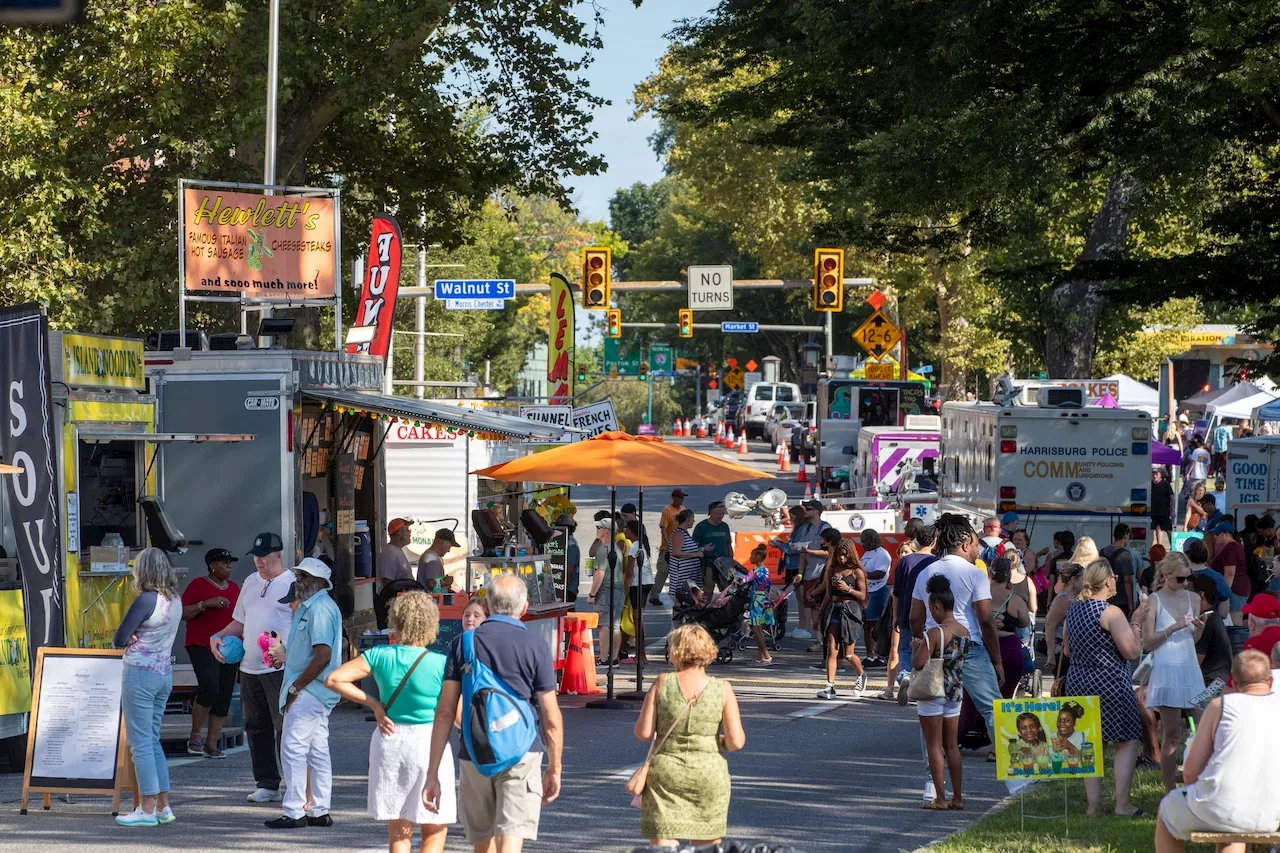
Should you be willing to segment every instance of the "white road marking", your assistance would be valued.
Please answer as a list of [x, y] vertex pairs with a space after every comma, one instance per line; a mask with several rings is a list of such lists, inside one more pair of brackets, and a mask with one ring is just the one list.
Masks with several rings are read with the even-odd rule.
[[643, 766], [641, 762], [632, 766], [623, 769], [614, 773], [607, 777], [606, 781], [626, 781], [630, 779], [633, 774]]
[[809, 706], [789, 713], [787, 716], [793, 718], [806, 718], [818, 716], [840, 707], [851, 703], [847, 700], [833, 700], [817, 705]]

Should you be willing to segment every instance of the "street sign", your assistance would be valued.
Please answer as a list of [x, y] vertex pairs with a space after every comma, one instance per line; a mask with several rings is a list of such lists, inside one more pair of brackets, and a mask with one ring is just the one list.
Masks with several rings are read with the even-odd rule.
[[620, 340], [605, 338], [604, 343], [604, 365], [609, 370], [612, 379], [615, 371], [619, 374], [634, 376], [639, 373], [640, 359], [640, 350], [638, 345], [634, 344], [627, 345], [625, 349]]
[[651, 371], [657, 373], [666, 373], [674, 370], [674, 362], [672, 349], [669, 345], [661, 344], [652, 344], [649, 349], [649, 366]]
[[729, 310], [733, 308], [733, 267], [728, 265], [720, 266], [692, 266], [688, 268], [689, 308], [697, 311], [720, 310]]
[[876, 358], [880, 358], [894, 348], [901, 339], [901, 331], [882, 313], [877, 311], [853, 332], [853, 340], [871, 355]]
[[737, 391], [743, 389], [745, 375], [741, 368], [735, 366], [727, 369], [724, 373], [722, 378], [725, 388], [731, 391]]
[[515, 280], [434, 280], [435, 296], [436, 300], [478, 300], [511, 299], [515, 297]]
[[82, 17], [84, 10], [84, 0], [0, 0], [0, 24], [15, 26], [24, 26], [72, 24]]
[[889, 363], [884, 363], [868, 362], [864, 367], [864, 379], [881, 381], [897, 379], [899, 370], [897, 365]]
[[445, 299], [445, 310], [503, 310], [506, 306], [506, 301], [502, 299]]
[[746, 370], [749, 372], [755, 372], [759, 366], [754, 359], [749, 359], [745, 366]]
[[722, 322], [721, 327], [722, 333], [757, 333], [759, 330], [759, 322]]
[[931, 374], [934, 370], [933, 365], [922, 365], [913, 369], [913, 371], [919, 374]]

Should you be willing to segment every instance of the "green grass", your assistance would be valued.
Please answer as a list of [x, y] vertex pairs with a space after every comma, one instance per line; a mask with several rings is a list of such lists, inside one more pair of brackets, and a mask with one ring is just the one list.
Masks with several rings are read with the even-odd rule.
[[[1105, 816], [1086, 817], [1084, 788], [1081, 780], [1042, 782], [1024, 794], [1027, 815], [1060, 815], [1063, 809], [1063, 785], [1067, 788], [1068, 821], [1064, 828], [1063, 820], [1026, 820], [1026, 833], [1022, 831], [1018, 799], [1014, 798], [1002, 809], [986, 816], [973, 826], [952, 836], [933, 848], [942, 853], [1104, 853], [1137, 853], [1153, 850], [1157, 808], [1165, 791], [1159, 771], [1146, 771], [1135, 776], [1132, 794], [1134, 803], [1146, 811], [1144, 817], [1126, 818], [1115, 816], [1110, 810], [1114, 804], [1113, 780], [1109, 777], [1103, 780], [1103, 801]], [[1212, 846], [1187, 844], [1187, 851], [1212, 851]]]

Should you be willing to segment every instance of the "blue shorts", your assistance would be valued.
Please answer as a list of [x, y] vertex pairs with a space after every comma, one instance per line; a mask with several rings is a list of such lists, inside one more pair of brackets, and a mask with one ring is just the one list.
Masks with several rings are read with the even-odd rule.
[[906, 670], [911, 670], [911, 665], [910, 661], [912, 653], [911, 646], [912, 636], [909, 625], [899, 625], [898, 651], [900, 660], [900, 666]]
[[870, 621], [878, 621], [884, 614], [890, 593], [888, 584], [880, 589], [869, 594], [864, 612], [864, 619]]

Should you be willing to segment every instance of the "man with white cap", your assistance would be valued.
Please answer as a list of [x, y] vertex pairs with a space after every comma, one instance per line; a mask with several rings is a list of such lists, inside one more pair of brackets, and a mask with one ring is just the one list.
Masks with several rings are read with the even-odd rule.
[[[330, 595], [332, 570], [317, 558], [305, 558], [292, 570], [297, 580], [280, 602], [286, 604], [298, 601], [285, 648], [284, 673], [280, 700], [284, 721], [281, 743], [281, 761], [286, 787], [283, 816], [264, 822], [268, 828], [295, 828], [307, 826], [333, 826], [329, 813], [332, 785], [332, 768], [329, 750], [329, 715], [339, 698], [338, 694], [324, 686], [324, 680], [341, 662], [342, 618], [338, 607]], [[308, 770], [313, 806], [309, 811], [304, 810], [308, 784]]]

